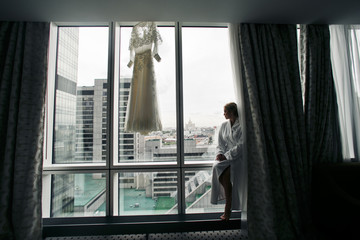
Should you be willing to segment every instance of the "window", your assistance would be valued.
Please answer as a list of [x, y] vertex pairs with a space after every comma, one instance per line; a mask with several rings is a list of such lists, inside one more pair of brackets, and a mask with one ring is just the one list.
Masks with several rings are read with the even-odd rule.
[[56, 26], [52, 29], [57, 40], [51, 49], [54, 57], [50, 62], [49, 73], [46, 136], [44, 156], [43, 187], [43, 215], [44, 219], [83, 217], [125, 216], [129, 219], [138, 216], [154, 217], [160, 215], [172, 216], [176, 220], [181, 215], [202, 214], [206, 219], [206, 214], [222, 212], [225, 205], [210, 205], [211, 181], [211, 168], [216, 149], [218, 127], [223, 121], [223, 107], [227, 102], [234, 101], [227, 29], [225, 26], [190, 26], [177, 23], [158, 23], [158, 29], [163, 41], [159, 48], [160, 62], [154, 61], [159, 112], [163, 130], [145, 134], [126, 132], [124, 127], [132, 79], [132, 68], [126, 67], [129, 60], [128, 45], [133, 24], [114, 23], [109, 26]]
[[[107, 99], [103, 95], [103, 86], [107, 83], [109, 27], [105, 26], [99, 27], [60, 27], [56, 28], [57, 35], [56, 54], [53, 54], [55, 60], [53, 76], [49, 78], [47, 118], [47, 126], [44, 157], [43, 186], [43, 217], [52, 217], [106, 216], [106, 186], [108, 174], [103, 168], [92, 171], [83, 171], [84, 166], [106, 166], [106, 138], [101, 133], [107, 130], [107, 124], [102, 124], [107, 118], [107, 108], [102, 105], [107, 103]], [[62, 171], [53, 171], [58, 168]], [[95, 34], [97, 38], [93, 38]]]
[[227, 28], [212, 28], [190, 27], [183, 27], [182, 32], [182, 39], [183, 51], [182, 55], [183, 61], [183, 83], [184, 121], [185, 163], [210, 161], [211, 163], [215, 157], [217, 140], [216, 137], [217, 127], [224, 121], [223, 112], [223, 107], [226, 103], [234, 101], [232, 73], [228, 43], [228, 37]]

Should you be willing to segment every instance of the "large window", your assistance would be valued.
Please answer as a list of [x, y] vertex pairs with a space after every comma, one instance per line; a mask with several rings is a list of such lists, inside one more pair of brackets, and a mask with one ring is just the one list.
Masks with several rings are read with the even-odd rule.
[[143, 133], [126, 131], [125, 124], [132, 84], [133, 68], [127, 66], [130, 58], [129, 45], [133, 23], [122, 24], [116, 23], [109, 26], [53, 26], [50, 53], [49, 75], [44, 156], [43, 187], [43, 218], [99, 217], [104, 216], [149, 217], [162, 215], [175, 217], [180, 215], [203, 214], [223, 212], [224, 204], [216, 205], [210, 204], [211, 185], [211, 168], [215, 156], [218, 126], [224, 121], [223, 106], [227, 103], [235, 100], [229, 52], [228, 31], [226, 26], [198, 26], [175, 23], [156, 23], [163, 42], [157, 49], [162, 61], [153, 61], [159, 114], [162, 125], [162, 130]]

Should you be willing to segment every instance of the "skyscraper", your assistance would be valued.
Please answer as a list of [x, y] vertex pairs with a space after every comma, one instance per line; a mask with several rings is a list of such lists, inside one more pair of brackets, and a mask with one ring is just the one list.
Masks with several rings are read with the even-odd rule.
[[[53, 163], [66, 163], [74, 161], [75, 157], [76, 125], [76, 92], [78, 60], [79, 32], [79, 28], [59, 28], [57, 60], [57, 69], [55, 83], [55, 109], [54, 146]], [[51, 208], [51, 216], [60, 216], [74, 211], [74, 189], [68, 186], [74, 185], [74, 175], [71, 174], [67, 175], [54, 175], [52, 178], [52, 188], [51, 197], [52, 201]]]
[[94, 130], [94, 87], [78, 87], [77, 94], [77, 100], [76, 123], [76, 153], [75, 162], [92, 162], [93, 160]]
[[76, 132], [75, 128], [76, 124], [76, 95], [78, 58], [79, 36], [79, 28], [59, 28], [59, 34], [57, 58], [56, 88], [55, 113], [54, 150], [54, 163], [65, 163], [73, 161], [75, 157], [75, 137]]
[[[94, 79], [94, 86], [78, 87], [77, 94], [76, 131], [76, 160], [79, 161], [106, 162], [107, 136], [107, 79]], [[119, 146], [119, 161], [132, 162], [139, 159], [139, 154], [144, 151], [140, 148], [145, 144], [140, 142], [141, 136], [137, 133], [130, 133], [124, 132], [124, 128], [127, 105], [130, 87], [131, 78], [122, 78], [119, 88], [120, 95], [119, 98], [119, 107], [118, 112], [119, 116], [119, 134], [118, 138]]]
[[93, 86], [94, 91], [93, 100], [94, 98], [94, 103], [93, 120], [94, 124], [93, 133], [93, 162], [106, 162], [107, 146], [107, 88], [107, 79], [95, 79], [94, 88]]

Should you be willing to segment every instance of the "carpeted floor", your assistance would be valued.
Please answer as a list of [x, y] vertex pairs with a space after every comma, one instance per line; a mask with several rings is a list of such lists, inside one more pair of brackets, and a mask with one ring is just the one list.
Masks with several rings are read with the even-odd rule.
[[63, 237], [49, 237], [45, 240], [204, 240], [223, 240], [221, 239], [228, 240], [240, 240], [238, 239], [244, 240], [248, 239], [247, 237], [247, 233], [243, 231], [239, 230], [224, 230], [220, 231], [210, 231], [188, 232], [164, 233], [135, 234], [118, 235], [114, 236], [115, 235], [103, 236], [85, 236]]

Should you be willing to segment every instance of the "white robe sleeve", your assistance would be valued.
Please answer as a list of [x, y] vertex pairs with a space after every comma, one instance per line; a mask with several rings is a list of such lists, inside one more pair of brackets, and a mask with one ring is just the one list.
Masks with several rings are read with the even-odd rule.
[[240, 142], [237, 144], [229, 150], [224, 154], [226, 158], [227, 159], [229, 160], [240, 159], [241, 154], [242, 150], [242, 142], [238, 141]]
[[224, 123], [221, 127], [219, 133], [218, 143], [217, 150], [218, 154], [223, 154], [226, 158], [228, 160], [240, 159], [242, 152], [242, 148], [243, 144], [242, 139], [242, 131], [240, 126], [237, 126], [234, 131], [235, 132], [231, 132], [231, 127], [227, 124], [229, 123]]
[[227, 145], [225, 140], [223, 136], [224, 134], [224, 130], [226, 126], [224, 125], [227, 125], [223, 123], [220, 128], [218, 136], [218, 144], [216, 150], [217, 148], [217, 153], [216, 155], [220, 154], [224, 154], [226, 151], [226, 147]]
[[232, 143], [233, 143], [232, 145], [226, 153], [224, 154], [227, 159], [231, 160], [236, 159], [240, 159], [242, 154], [243, 139], [242, 136], [242, 128], [239, 126], [237, 126], [236, 130], [232, 133], [232, 137], [230, 137]]

